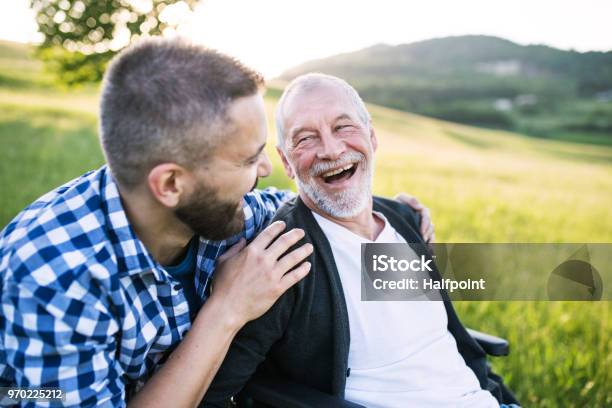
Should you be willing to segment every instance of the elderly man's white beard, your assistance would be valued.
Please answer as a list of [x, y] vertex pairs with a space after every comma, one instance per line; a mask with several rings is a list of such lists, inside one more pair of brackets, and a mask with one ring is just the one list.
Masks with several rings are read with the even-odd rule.
[[[363, 154], [356, 152], [349, 152], [341, 156], [336, 162], [330, 162], [318, 163], [311, 169], [308, 180], [304, 180], [297, 174], [296, 181], [299, 190], [303, 192], [320, 210], [334, 218], [351, 218], [363, 211], [371, 200], [371, 188], [373, 172], [373, 164], [367, 162]], [[342, 166], [349, 163], [358, 161], [358, 168], [356, 172], [365, 170], [365, 175], [361, 184], [355, 185], [337, 193], [329, 193], [314, 182], [313, 178], [333, 168]]]

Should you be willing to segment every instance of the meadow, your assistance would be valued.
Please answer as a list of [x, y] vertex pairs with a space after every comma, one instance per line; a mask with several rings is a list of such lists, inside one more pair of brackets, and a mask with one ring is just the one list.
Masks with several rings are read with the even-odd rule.
[[[389, 196], [401, 191], [412, 193], [431, 209], [438, 242], [612, 242], [612, 147], [589, 145], [533, 138], [519, 134], [460, 125], [370, 105], [374, 125], [379, 139], [374, 186], [376, 194]], [[456, 307], [467, 326], [507, 338], [511, 343], [510, 357], [492, 359], [492, 363], [526, 407], [612, 407], [612, 302], [457, 302]], [[26, 47], [2, 42], [0, 58], [0, 225], [4, 226], [26, 205], [50, 189], [104, 163], [97, 137], [97, 88], [56, 89]], [[274, 165], [273, 175], [259, 184], [294, 188], [285, 176], [274, 148], [273, 110], [279, 91], [271, 89], [266, 98], [270, 133], [267, 150]]]

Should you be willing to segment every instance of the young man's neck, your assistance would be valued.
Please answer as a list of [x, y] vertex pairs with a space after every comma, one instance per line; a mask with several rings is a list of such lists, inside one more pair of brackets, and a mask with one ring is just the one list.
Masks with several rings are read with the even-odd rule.
[[309, 200], [303, 198], [304, 203], [313, 211], [325, 218], [333, 222], [346, 228], [355, 234], [371, 241], [375, 241], [384, 228], [384, 221], [373, 214], [372, 200], [370, 199], [364, 210], [352, 217], [346, 218], [337, 218], [323, 211], [317, 207]]
[[131, 192], [120, 190], [121, 201], [128, 220], [137, 237], [141, 240], [154, 259], [163, 266], [172, 265], [185, 253], [185, 248], [193, 236], [193, 232], [185, 225], [178, 221], [170, 211], [155, 203], [146, 193], [137, 191]]

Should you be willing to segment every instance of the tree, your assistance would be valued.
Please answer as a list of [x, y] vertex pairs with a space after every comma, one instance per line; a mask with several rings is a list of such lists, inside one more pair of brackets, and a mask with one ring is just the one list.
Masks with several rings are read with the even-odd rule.
[[38, 54], [48, 69], [55, 74], [60, 82], [68, 85], [99, 81], [102, 77], [107, 62], [120, 50], [142, 36], [159, 35], [175, 28], [177, 22], [172, 20], [172, 12], [192, 10], [198, 0], [30, 0], [30, 5], [35, 12], [39, 30], [44, 38], [38, 49]]

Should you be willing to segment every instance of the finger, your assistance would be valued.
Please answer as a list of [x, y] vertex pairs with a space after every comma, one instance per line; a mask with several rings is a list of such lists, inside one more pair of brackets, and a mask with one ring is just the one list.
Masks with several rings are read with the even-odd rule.
[[425, 208], [420, 212], [421, 219], [420, 230], [422, 235], [426, 235], [425, 234], [431, 224], [432, 225], [429, 209]]
[[289, 248], [295, 244], [301, 239], [303, 238], [305, 234], [303, 230], [297, 228], [283, 234], [270, 245], [270, 247], [265, 251], [276, 260], [282, 256]]
[[312, 253], [313, 249], [313, 244], [307, 243], [289, 253], [281, 258], [277, 264], [278, 272], [281, 276], [291, 269], [296, 265], [302, 261]]
[[393, 198], [396, 200], [406, 204], [409, 204], [418, 202], [414, 196], [404, 193], [399, 193]]
[[422, 235], [424, 237], [425, 237], [429, 238], [430, 236], [434, 231], [434, 227], [433, 223], [429, 223], [426, 228]]
[[433, 224], [430, 224], [425, 234], [423, 234], [423, 238], [425, 242], [429, 242], [432, 240], [434, 233], [434, 229]]
[[246, 240], [242, 237], [237, 243], [232, 246], [218, 258], [218, 262], [222, 262], [229, 258], [230, 258], [234, 256], [243, 249], [246, 245]]
[[255, 249], [261, 251], [265, 250], [270, 244], [281, 232], [285, 230], [286, 224], [282, 221], [276, 221], [267, 227], [251, 242], [251, 246]]
[[282, 293], [283, 293], [292, 286], [299, 282], [301, 280], [310, 272], [311, 266], [310, 262], [305, 262], [292, 271], [284, 275], [280, 282]]
[[401, 193], [395, 196], [395, 200], [399, 201], [401, 203], [409, 205], [411, 207], [416, 210], [420, 210], [424, 208], [424, 207], [416, 198], [416, 197], [409, 195], [405, 193]]

